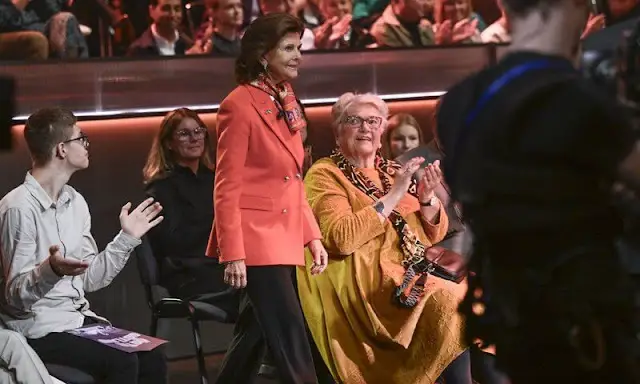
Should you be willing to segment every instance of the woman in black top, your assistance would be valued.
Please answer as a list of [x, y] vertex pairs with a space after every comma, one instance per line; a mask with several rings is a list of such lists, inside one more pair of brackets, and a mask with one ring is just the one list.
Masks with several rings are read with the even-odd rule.
[[[213, 189], [214, 177], [211, 145], [207, 127], [196, 113], [186, 108], [181, 108], [170, 112], [166, 115], [154, 140], [143, 171], [144, 180], [146, 185], [146, 194], [153, 197], [163, 205], [164, 221], [149, 233], [149, 240], [155, 256], [160, 265], [160, 283], [173, 296], [185, 299], [193, 298], [198, 295], [226, 291], [228, 288], [223, 280], [223, 268], [218, 264], [216, 259], [206, 257], [205, 252], [213, 220]], [[224, 303], [215, 302], [231, 313], [236, 313], [239, 307], [235, 297]]]

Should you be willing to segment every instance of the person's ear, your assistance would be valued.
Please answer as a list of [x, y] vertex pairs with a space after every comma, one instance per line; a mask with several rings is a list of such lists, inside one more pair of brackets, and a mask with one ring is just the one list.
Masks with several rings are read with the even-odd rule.
[[63, 143], [58, 143], [54, 149], [54, 156], [57, 158], [61, 159], [65, 159], [67, 155], [67, 149], [65, 144]]

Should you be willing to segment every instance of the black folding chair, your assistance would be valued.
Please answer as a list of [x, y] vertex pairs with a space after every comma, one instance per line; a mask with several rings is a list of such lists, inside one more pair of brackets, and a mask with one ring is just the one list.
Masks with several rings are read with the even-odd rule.
[[193, 300], [185, 300], [169, 297], [167, 291], [158, 284], [159, 278], [159, 268], [158, 263], [146, 238], [142, 238], [142, 243], [134, 250], [141, 279], [145, 289], [147, 301], [152, 313], [151, 326], [151, 336], [156, 336], [159, 319], [187, 319], [191, 323], [199, 370], [201, 384], [208, 384], [208, 376], [205, 364], [199, 328], [199, 322], [205, 320], [211, 320], [223, 323], [234, 323], [235, 315], [229, 313], [221, 308], [210, 303], [218, 299], [223, 300], [236, 293], [232, 289], [222, 292], [203, 295], [199, 296]]
[[84, 372], [77, 369], [66, 366], [55, 364], [45, 364], [45, 366], [50, 375], [68, 384], [96, 384], [97, 382], [92, 376]]

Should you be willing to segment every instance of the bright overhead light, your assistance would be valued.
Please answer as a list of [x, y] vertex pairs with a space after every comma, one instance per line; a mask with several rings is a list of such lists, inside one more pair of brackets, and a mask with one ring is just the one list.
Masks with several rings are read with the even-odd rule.
[[[150, 108], [119, 109], [104, 111], [79, 111], [74, 113], [77, 117], [88, 118], [115, 117], [134, 115], [162, 114], [180, 108], [185, 107], [195, 111], [213, 111], [219, 109], [219, 104], [204, 104], [206, 105], [164, 107]], [[435, 91], [433, 92], [420, 92], [392, 94], [382, 94], [377, 96], [386, 101], [395, 101], [411, 99], [423, 99], [436, 98], [441, 96], [446, 92], [442, 91]], [[305, 106], [322, 105], [334, 103], [338, 100], [338, 97], [329, 97], [325, 98], [313, 98], [300, 100]], [[24, 123], [28, 118], [27, 114], [13, 117], [13, 123]]]

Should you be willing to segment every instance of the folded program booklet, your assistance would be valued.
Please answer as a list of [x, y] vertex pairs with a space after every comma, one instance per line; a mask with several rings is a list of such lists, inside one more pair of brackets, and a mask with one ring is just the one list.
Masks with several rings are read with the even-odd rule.
[[146, 351], [150, 351], [167, 342], [166, 340], [161, 339], [126, 330], [117, 328], [106, 324], [93, 324], [79, 328], [67, 331], [67, 332], [77, 336], [85, 338], [125, 352], [132, 353]]

